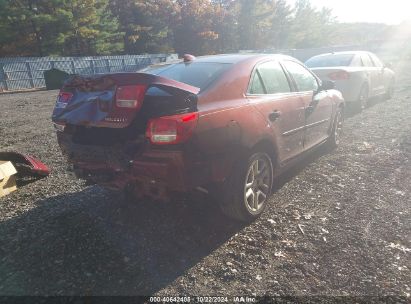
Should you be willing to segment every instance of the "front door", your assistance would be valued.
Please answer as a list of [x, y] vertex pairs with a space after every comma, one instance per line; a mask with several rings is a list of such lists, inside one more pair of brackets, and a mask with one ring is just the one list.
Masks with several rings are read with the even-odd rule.
[[329, 135], [332, 113], [332, 100], [325, 91], [318, 91], [319, 85], [316, 77], [306, 68], [302, 65], [294, 61], [288, 60], [282, 61], [282, 63], [291, 76], [294, 81], [295, 86], [298, 91], [298, 94], [304, 105], [305, 128], [304, 135], [304, 149], [308, 149], [326, 140]]

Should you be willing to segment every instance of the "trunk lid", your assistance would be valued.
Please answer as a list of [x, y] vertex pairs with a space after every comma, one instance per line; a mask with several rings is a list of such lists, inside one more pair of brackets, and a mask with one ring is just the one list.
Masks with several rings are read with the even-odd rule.
[[345, 72], [349, 74], [355, 73], [360, 71], [364, 69], [360, 67], [356, 67], [338, 66], [336, 67], [326, 67], [310, 68], [310, 70], [316, 74], [320, 79], [325, 80], [336, 80], [331, 78], [330, 79], [330, 75], [340, 72]]
[[[201, 89], [174, 80], [146, 73], [117, 73], [104, 75], [87, 77], [75, 75], [66, 81], [58, 97], [52, 116], [52, 122], [59, 124], [88, 127], [107, 128], [128, 128], [138, 119], [142, 122], [152, 117], [195, 111], [197, 107], [197, 95]], [[122, 108], [116, 105], [116, 95], [121, 87], [138, 86], [144, 89], [142, 96], [141, 105], [135, 108]]]
[[311, 68], [311, 69], [320, 79], [325, 80], [332, 80], [329, 76], [330, 74], [335, 73], [341, 71], [347, 71], [346, 68], [347, 67], [322, 67], [320, 68]]

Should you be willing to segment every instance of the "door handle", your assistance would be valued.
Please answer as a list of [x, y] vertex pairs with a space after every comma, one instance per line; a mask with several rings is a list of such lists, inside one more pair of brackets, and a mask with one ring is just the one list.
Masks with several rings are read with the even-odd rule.
[[281, 112], [277, 110], [275, 110], [271, 113], [270, 113], [268, 117], [270, 121], [274, 122], [276, 120], [281, 116]]
[[309, 115], [314, 112], [315, 107], [314, 105], [310, 105], [306, 107], [305, 111], [306, 115]]

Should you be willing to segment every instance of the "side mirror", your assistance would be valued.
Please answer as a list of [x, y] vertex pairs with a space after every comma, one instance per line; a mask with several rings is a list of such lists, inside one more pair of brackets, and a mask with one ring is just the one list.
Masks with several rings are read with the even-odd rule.
[[319, 88], [319, 91], [326, 90], [330, 90], [335, 88], [335, 84], [334, 81], [328, 80], [323, 80]]

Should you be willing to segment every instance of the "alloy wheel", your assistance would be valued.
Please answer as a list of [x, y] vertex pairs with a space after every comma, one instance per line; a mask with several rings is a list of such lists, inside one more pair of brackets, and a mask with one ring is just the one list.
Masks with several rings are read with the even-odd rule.
[[335, 144], [336, 146], [339, 145], [342, 133], [343, 127], [343, 119], [342, 112], [340, 111], [337, 112], [335, 128], [334, 132]]
[[263, 208], [269, 194], [271, 186], [272, 179], [271, 164], [269, 159], [267, 159], [263, 154], [255, 159], [250, 165], [247, 172], [244, 187], [244, 198], [245, 204], [248, 210], [252, 213], [257, 213]]

